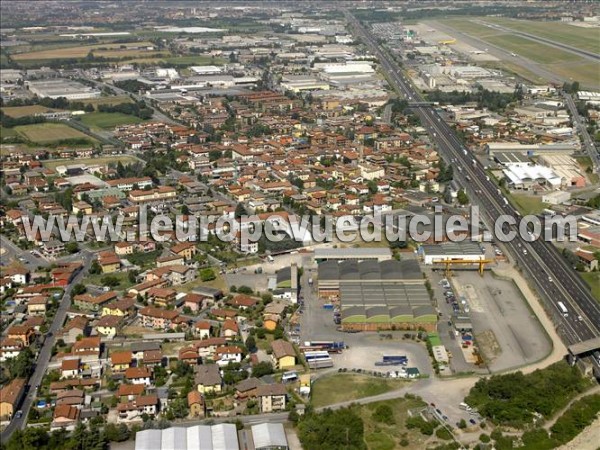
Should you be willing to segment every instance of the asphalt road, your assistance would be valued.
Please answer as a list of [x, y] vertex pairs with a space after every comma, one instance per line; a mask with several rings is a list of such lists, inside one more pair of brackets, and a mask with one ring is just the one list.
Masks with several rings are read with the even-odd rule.
[[[535, 284], [539, 293], [545, 298], [552, 309], [550, 313], [558, 327], [566, 343], [573, 344], [600, 336], [600, 308], [591, 293], [588, 287], [566, 262], [553, 245], [540, 239], [532, 241], [526, 240], [517, 233], [515, 238], [505, 244], [515, 263]], [[406, 77], [392, 61], [388, 54], [381, 50], [376, 42], [358, 22], [354, 17], [347, 13], [347, 17], [354, 25], [355, 30], [363, 39], [389, 76], [394, 88], [406, 97], [413, 106], [413, 111], [421, 118], [421, 124], [425, 127], [445, 159], [452, 164], [464, 168], [455, 176], [461, 184], [466, 186], [471, 198], [479, 205], [484, 219], [488, 225], [495, 223], [500, 216], [511, 217], [518, 222], [520, 215], [509, 203], [494, 183], [490, 180], [482, 166], [474, 158], [470, 151], [464, 147], [452, 129], [446, 124], [432, 107], [424, 102], [419, 92], [415, 90]], [[515, 225], [505, 226], [505, 231], [519, 231]], [[568, 315], [563, 315], [560, 306], [560, 302], [567, 307]], [[599, 372], [600, 366], [597, 361], [592, 360]]]
[[570, 94], [564, 93], [565, 102], [573, 118], [573, 122], [581, 137], [585, 149], [592, 161], [594, 172], [600, 172], [600, 155], [597, 148], [595, 146], [593, 141], [588, 133], [586, 125], [581, 116], [580, 116], [573, 98]]
[[13, 418], [9, 424], [0, 435], [0, 442], [6, 442], [15, 430], [24, 428], [26, 424], [29, 411], [35, 398], [36, 389], [41, 383], [42, 379], [46, 372], [51, 356], [51, 352], [55, 342], [56, 334], [64, 324], [68, 310], [71, 304], [71, 299], [70, 294], [73, 287], [76, 284], [84, 277], [91, 264], [94, 254], [87, 251], [82, 251], [81, 255], [84, 266], [82, 270], [77, 274], [65, 290], [48, 333], [36, 360], [34, 372], [30, 378], [28, 384], [29, 389], [19, 408], [22, 412], [21, 418]]
[[12, 257], [15, 259], [22, 258], [22, 263], [28, 266], [29, 270], [34, 270], [38, 267], [47, 267], [50, 263], [44, 258], [35, 256], [28, 251], [22, 250], [7, 237], [3, 235], [0, 235], [0, 241], [2, 249], [6, 252], [1, 255], [2, 265], [7, 265], [8, 260]]

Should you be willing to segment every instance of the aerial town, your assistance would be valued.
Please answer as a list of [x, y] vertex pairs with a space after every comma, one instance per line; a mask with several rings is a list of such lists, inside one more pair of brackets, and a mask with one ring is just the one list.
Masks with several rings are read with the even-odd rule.
[[600, 438], [600, 8], [595, 2], [524, 1], [397, 1], [291, 2], [99, 1], [2, 1], [0, 8], [0, 448], [10, 450], [48, 449], [187, 450], [597, 449]]

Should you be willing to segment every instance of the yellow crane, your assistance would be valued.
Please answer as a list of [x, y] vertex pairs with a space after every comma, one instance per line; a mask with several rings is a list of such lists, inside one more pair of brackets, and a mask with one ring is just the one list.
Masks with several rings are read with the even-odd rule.
[[454, 259], [445, 260], [439, 259], [441, 260], [433, 260], [432, 263], [435, 264], [441, 264], [445, 265], [445, 273], [446, 277], [450, 277], [451, 273], [450, 269], [452, 264], [463, 265], [478, 265], [478, 272], [482, 277], [486, 264], [492, 263], [495, 261], [486, 259], [476, 260]]

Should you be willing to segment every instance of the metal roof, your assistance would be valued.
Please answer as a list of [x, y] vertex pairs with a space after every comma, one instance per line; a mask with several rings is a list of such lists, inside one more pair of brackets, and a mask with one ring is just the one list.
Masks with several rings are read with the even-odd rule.
[[279, 423], [263, 423], [251, 427], [253, 442], [254, 440], [254, 446], [256, 450], [275, 448], [287, 448], [288, 444], [283, 424]]
[[218, 424], [213, 426], [203, 425], [199, 425], [188, 427], [173, 427], [161, 430], [150, 429], [137, 432], [135, 439], [135, 450], [185, 450], [189, 449], [200, 450], [238, 450], [239, 448], [236, 426], [233, 424]]

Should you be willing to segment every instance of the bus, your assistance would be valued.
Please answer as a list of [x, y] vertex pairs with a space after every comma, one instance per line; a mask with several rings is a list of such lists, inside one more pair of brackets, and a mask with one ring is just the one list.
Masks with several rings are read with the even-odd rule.
[[559, 301], [558, 304], [557, 302], [559, 308], [563, 315], [563, 317], [568, 317], [568, 311], [564, 303]]

